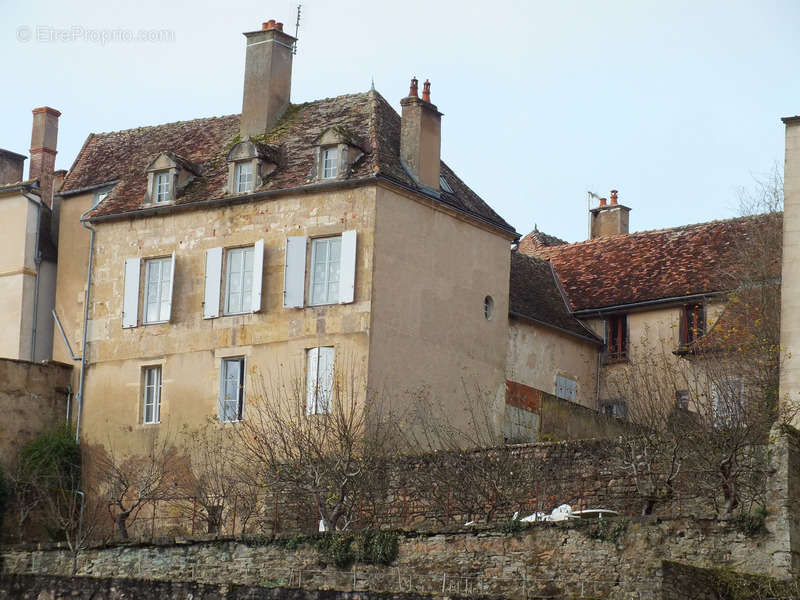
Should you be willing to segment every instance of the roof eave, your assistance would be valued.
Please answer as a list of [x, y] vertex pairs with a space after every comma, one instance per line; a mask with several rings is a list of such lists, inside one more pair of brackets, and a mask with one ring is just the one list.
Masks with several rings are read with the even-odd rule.
[[680, 296], [669, 297], [616, 305], [594, 308], [588, 308], [576, 310], [571, 313], [576, 317], [587, 317], [615, 312], [626, 312], [640, 308], [645, 308], [651, 306], [682, 303], [693, 300], [716, 297], [728, 294], [730, 290], [720, 290], [722, 291], [709, 292]]

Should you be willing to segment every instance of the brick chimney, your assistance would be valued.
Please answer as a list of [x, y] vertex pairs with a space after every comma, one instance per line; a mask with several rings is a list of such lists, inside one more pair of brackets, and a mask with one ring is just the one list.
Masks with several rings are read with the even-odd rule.
[[62, 113], [50, 107], [40, 107], [33, 109], [33, 121], [30, 154], [29, 173], [29, 179], [38, 178], [42, 196], [42, 201], [48, 206], [52, 206], [53, 188], [58, 129], [58, 119]]
[[23, 178], [24, 162], [27, 158], [26, 156], [2, 149], [0, 149], [0, 185], [5, 185], [21, 181]]
[[401, 124], [400, 156], [402, 163], [418, 184], [439, 191], [440, 183], [441, 114], [430, 101], [430, 81], [425, 81], [422, 100], [418, 96], [418, 80], [414, 77], [411, 81], [409, 95], [401, 100], [402, 111]]
[[272, 129], [289, 105], [290, 97], [293, 50], [295, 38], [283, 32], [283, 24], [271, 20], [262, 24], [261, 30], [243, 33], [247, 39], [242, 111], [240, 129], [241, 138], [261, 135]]
[[610, 203], [608, 203], [606, 198], [601, 198], [599, 202], [599, 206], [590, 210], [590, 239], [613, 235], [629, 233], [629, 213], [631, 209], [618, 203], [618, 194], [617, 190], [611, 190], [610, 198]]

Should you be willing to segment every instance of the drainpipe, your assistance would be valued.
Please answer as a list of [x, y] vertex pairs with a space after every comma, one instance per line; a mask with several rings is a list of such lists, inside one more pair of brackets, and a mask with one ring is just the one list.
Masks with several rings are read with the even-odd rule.
[[41, 199], [33, 195], [23, 192], [24, 196], [34, 203], [37, 209], [35, 242], [34, 249], [35, 277], [32, 326], [31, 340], [30, 361], [35, 363], [35, 355], [38, 315], [38, 304], [40, 277], [40, 266], [42, 261], [41, 252], [39, 247], [41, 223], [41, 214], [42, 206]]
[[82, 226], [90, 231], [90, 241], [89, 256], [87, 274], [87, 285], [85, 294], [83, 327], [81, 361], [81, 366], [77, 399], [78, 404], [76, 425], [76, 442], [79, 443], [83, 405], [84, 403], [84, 389], [85, 375], [87, 360], [87, 338], [90, 295], [92, 277], [93, 255], [93, 251], [95, 236], [95, 229], [88, 225], [85, 219], [86, 215], [95, 207], [91, 207], [81, 214], [80, 219]]

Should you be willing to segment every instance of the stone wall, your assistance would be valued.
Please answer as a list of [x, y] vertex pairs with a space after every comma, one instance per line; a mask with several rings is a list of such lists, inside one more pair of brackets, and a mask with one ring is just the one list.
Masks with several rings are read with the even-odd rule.
[[43, 430], [65, 422], [68, 387], [72, 366], [56, 362], [35, 363], [8, 359], [0, 359], [0, 413], [3, 417], [0, 421], [0, 464], [7, 466], [15, 455], [17, 449]]
[[[172, 540], [159, 544], [116, 546], [92, 549], [78, 556], [78, 575], [101, 578], [120, 577], [143, 578], [159, 581], [190, 581], [213, 585], [255, 585], [400, 593], [501, 596], [512, 599], [535, 597], [661, 598], [657, 583], [664, 559], [704, 568], [723, 568], [751, 573], [781, 575], [772, 563], [773, 547], [767, 535], [748, 537], [722, 522], [677, 519], [673, 520], [611, 520], [605, 528], [596, 522], [542, 523], [515, 533], [482, 530], [429, 534], [401, 534], [398, 559], [389, 567], [356, 564], [346, 570], [335, 567], [314, 548], [313, 539], [285, 541], [216, 539], [204, 541]], [[5, 574], [69, 575], [72, 562], [68, 550], [6, 550], [3, 554]]]

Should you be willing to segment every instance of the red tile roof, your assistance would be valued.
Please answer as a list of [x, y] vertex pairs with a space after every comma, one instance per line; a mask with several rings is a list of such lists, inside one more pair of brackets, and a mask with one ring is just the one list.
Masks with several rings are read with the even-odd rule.
[[[113, 132], [90, 135], [65, 180], [61, 193], [67, 193], [112, 181], [118, 181], [107, 198], [91, 213], [92, 217], [130, 213], [141, 209], [147, 183], [146, 167], [160, 152], [170, 152], [196, 164], [202, 172], [183, 191], [177, 199], [177, 205], [226, 197], [227, 169], [226, 154], [238, 139], [240, 115], [228, 115]], [[330, 127], [339, 127], [365, 154], [355, 165], [348, 179], [379, 176], [412, 188], [417, 188], [401, 164], [399, 156], [400, 134], [400, 116], [379, 93], [371, 91], [290, 106], [279, 122], [261, 141], [278, 148], [279, 164], [266, 183], [256, 191], [286, 189], [315, 184], [308, 179], [314, 164], [315, 141]], [[442, 162], [441, 173], [455, 193], [441, 192], [440, 202], [513, 233], [513, 229]]]
[[[780, 227], [780, 223], [760, 215], [652, 231], [603, 237], [577, 243], [528, 249], [529, 253], [551, 261], [567, 296], [572, 311], [599, 309], [686, 296], [717, 293], [730, 290], [736, 283], [736, 273], [749, 258], [743, 254], [743, 243], [756, 236], [759, 226]], [[779, 276], [780, 264], [775, 264], [775, 274]]]

